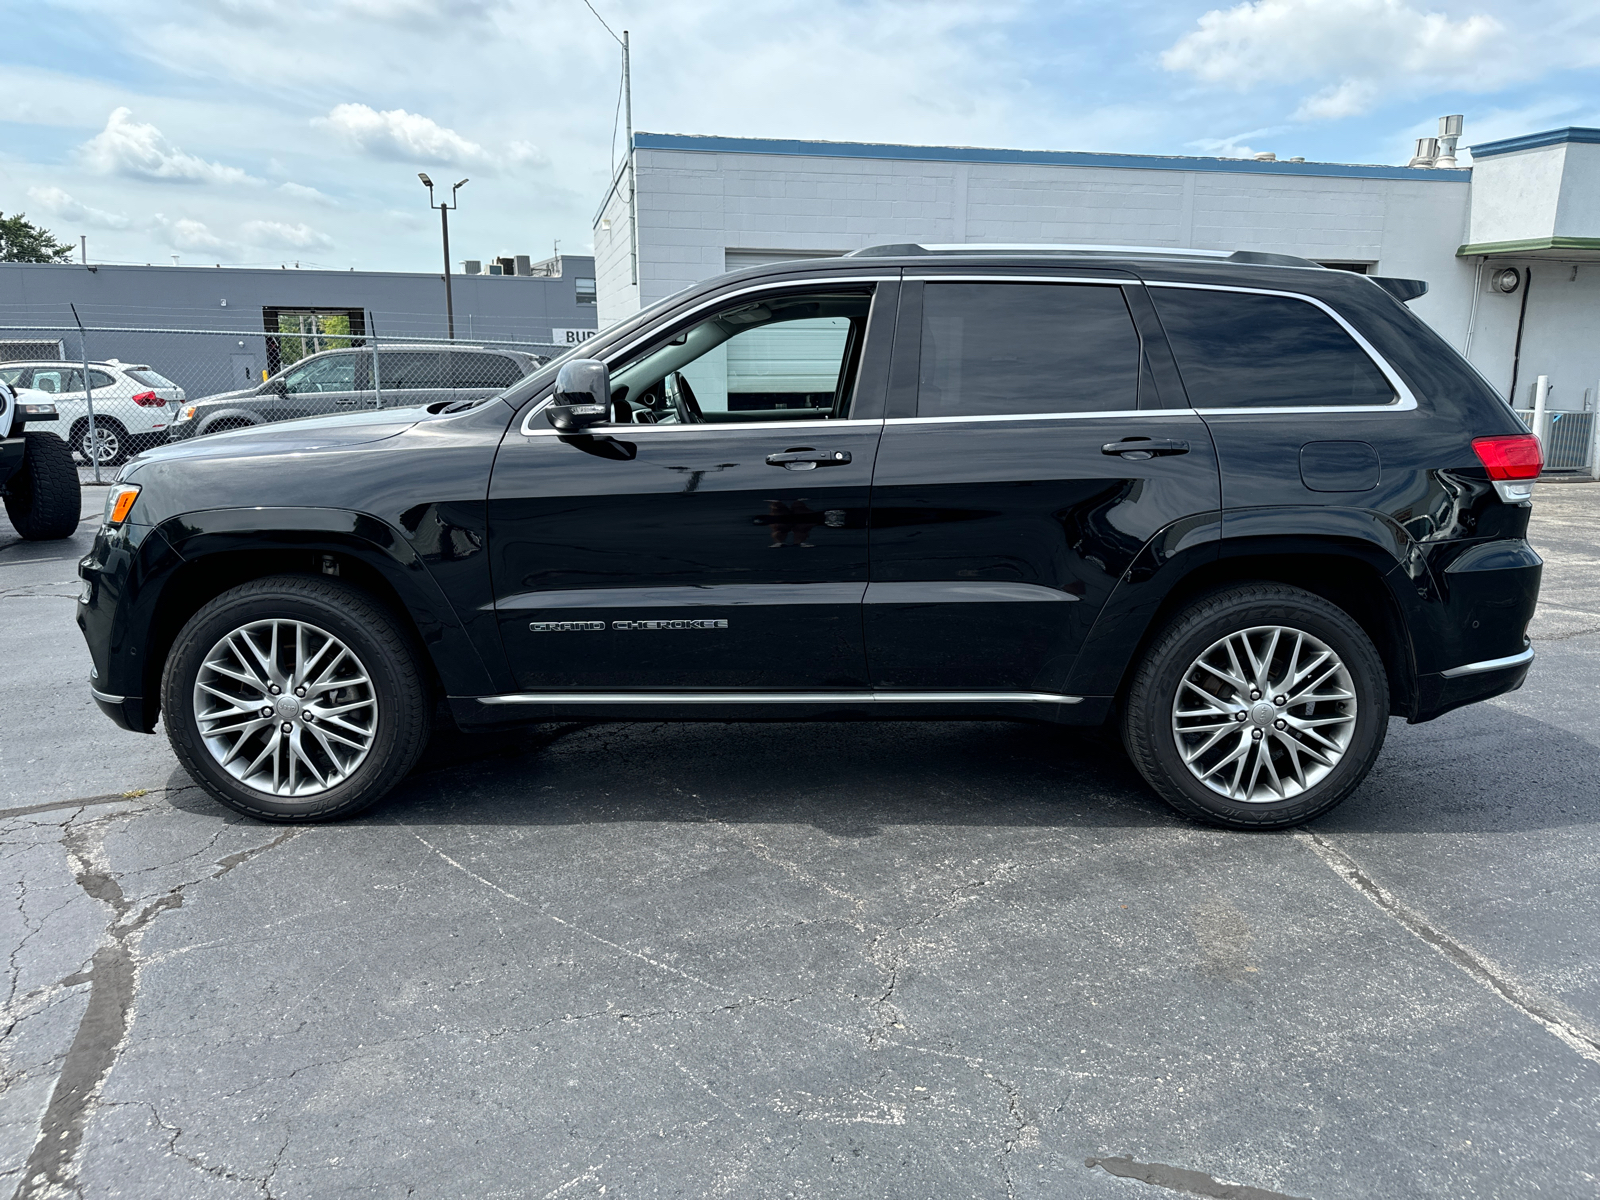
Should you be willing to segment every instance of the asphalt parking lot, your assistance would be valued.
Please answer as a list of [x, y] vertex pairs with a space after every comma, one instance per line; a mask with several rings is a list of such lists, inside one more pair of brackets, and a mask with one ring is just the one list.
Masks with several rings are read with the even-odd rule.
[[1595, 1197], [1600, 1176], [1600, 485], [1540, 485], [1532, 539], [1547, 561], [1533, 673], [1522, 691], [1418, 727], [1392, 723], [1384, 758], [1354, 798], [1308, 829], [1279, 835], [1209, 831], [1172, 815], [1102, 740], [1047, 728], [980, 724], [571, 725], [437, 740], [416, 774], [384, 806], [349, 824], [305, 829], [256, 825], [213, 804], [180, 772], [164, 740], [118, 732], [89, 701], [86, 652], [73, 621], [76, 567], [96, 520], [69, 543], [23, 544], [0, 522], [0, 763], [9, 964], [0, 1103], [0, 1188], [19, 1197], [904, 1197]]

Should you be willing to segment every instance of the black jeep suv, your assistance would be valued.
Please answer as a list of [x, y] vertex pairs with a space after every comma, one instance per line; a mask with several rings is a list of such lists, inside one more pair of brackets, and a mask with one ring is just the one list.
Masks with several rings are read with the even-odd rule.
[[1520, 686], [1534, 655], [1525, 636], [1542, 564], [1525, 540], [1539, 445], [1488, 385], [1404, 305], [1424, 284], [1364, 277], [1269, 254], [1120, 249], [890, 246], [835, 259], [759, 267], [701, 283], [616, 326], [494, 398], [296, 422], [155, 450], [124, 467], [91, 555], [77, 617], [92, 650], [94, 698], [122, 728], [151, 732], [160, 710], [182, 765], [221, 802], [260, 819], [301, 822], [346, 816], [381, 798], [415, 763], [438, 713], [464, 726], [549, 719], [1002, 718], [1117, 727], [1136, 766], [1159, 794], [1186, 815], [1232, 828], [1283, 828], [1326, 811], [1357, 787], [1379, 752], [1391, 714], [1417, 722]]

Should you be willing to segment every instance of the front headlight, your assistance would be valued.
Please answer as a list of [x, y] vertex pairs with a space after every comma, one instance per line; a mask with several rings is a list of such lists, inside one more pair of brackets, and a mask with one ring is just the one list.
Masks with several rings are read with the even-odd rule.
[[197, 405], [188, 405], [180, 410], [172, 423], [175, 424], [189, 421], [193, 418], [197, 408]]
[[104, 524], [109, 527], [118, 527], [127, 520], [141, 489], [141, 485], [132, 483], [118, 483], [109, 488], [104, 511]]

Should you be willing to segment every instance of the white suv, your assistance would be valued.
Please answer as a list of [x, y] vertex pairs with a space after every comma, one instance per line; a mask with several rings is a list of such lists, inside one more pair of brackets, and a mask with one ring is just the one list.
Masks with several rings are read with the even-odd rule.
[[[127, 364], [112, 359], [89, 364], [89, 383], [93, 391], [98, 458], [103, 466], [116, 465], [142, 450], [165, 441], [173, 413], [186, 398], [184, 390], [145, 364]], [[30, 360], [0, 363], [0, 378], [15, 388], [30, 388], [48, 395], [60, 413], [60, 421], [51, 428], [88, 462], [91, 454], [83, 365], [59, 360]]]

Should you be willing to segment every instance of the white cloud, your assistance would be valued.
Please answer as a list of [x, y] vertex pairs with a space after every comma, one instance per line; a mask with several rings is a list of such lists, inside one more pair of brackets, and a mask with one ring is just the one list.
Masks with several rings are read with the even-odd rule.
[[207, 161], [185, 152], [170, 143], [155, 125], [133, 122], [130, 108], [119, 107], [110, 112], [105, 128], [79, 148], [80, 157], [90, 170], [107, 175], [119, 175], [154, 181], [233, 184], [259, 182], [242, 170]]
[[175, 249], [185, 251], [213, 251], [232, 252], [231, 244], [213, 234], [204, 222], [189, 218], [170, 220], [163, 214], [157, 213], [152, 216], [152, 228], [159, 240]]
[[304, 201], [327, 207], [339, 207], [338, 201], [315, 188], [290, 181], [280, 184], [277, 190], [292, 199]]
[[1183, 36], [1159, 57], [1167, 71], [1186, 73], [1203, 83], [1243, 90], [1262, 85], [1320, 83], [1325, 85], [1304, 99], [1295, 115], [1299, 119], [1334, 119], [1366, 113], [1383, 98], [1452, 89], [1492, 91], [1527, 73], [1523, 55], [1508, 51], [1507, 28], [1493, 15], [1478, 13], [1455, 20], [1445, 13], [1421, 11], [1404, 0], [1253, 0], [1226, 10], [1210, 10], [1198, 19], [1199, 28]]
[[92, 207], [82, 203], [61, 188], [53, 187], [30, 187], [27, 192], [31, 200], [53, 215], [95, 228], [111, 230], [124, 230], [132, 227], [133, 221], [127, 216]]
[[334, 240], [302, 223], [293, 225], [281, 222], [258, 220], [244, 222], [240, 231], [251, 244], [265, 247], [296, 250], [331, 247]]
[[408, 163], [437, 164], [491, 171], [496, 165], [537, 161], [539, 152], [526, 142], [514, 142], [494, 152], [425, 116], [400, 109], [377, 111], [364, 104], [346, 103], [335, 106], [325, 117], [312, 119], [313, 126], [328, 129], [359, 150], [377, 158]]

